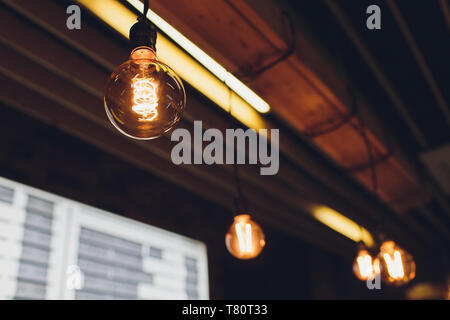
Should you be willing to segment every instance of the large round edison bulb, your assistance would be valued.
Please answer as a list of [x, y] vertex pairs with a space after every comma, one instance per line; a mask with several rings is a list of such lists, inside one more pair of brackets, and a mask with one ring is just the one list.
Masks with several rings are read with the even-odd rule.
[[180, 119], [185, 106], [185, 92], [181, 81], [172, 69], [163, 63], [158, 61], [153, 50], [148, 47], [138, 47], [131, 52], [130, 59], [122, 64], [112, 73], [107, 82], [104, 99], [105, 110], [111, 123], [122, 133], [129, 137], [142, 140], [146, 140], [156, 138], [171, 130]]
[[260, 254], [265, 245], [265, 236], [260, 226], [255, 222], [251, 220], [249, 215], [243, 214], [235, 217], [234, 221], [225, 237], [226, 247], [231, 254], [237, 258], [242, 259], [250, 259], [254, 258]]
[[380, 272], [382, 281], [395, 286], [399, 286], [407, 283], [415, 278], [416, 265], [411, 255], [406, 251], [402, 249], [393, 241], [384, 241], [380, 248], [380, 251], [377, 258], [379, 262]]
[[360, 249], [357, 256], [354, 261], [353, 266], [353, 271], [357, 278], [363, 281], [373, 278], [375, 271], [373, 264], [373, 260], [372, 257], [369, 252], [365, 249]]

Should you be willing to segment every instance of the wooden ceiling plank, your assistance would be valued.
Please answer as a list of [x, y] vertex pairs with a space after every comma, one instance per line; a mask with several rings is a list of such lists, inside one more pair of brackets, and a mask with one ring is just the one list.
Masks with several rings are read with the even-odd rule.
[[[330, 118], [338, 111], [348, 113], [349, 107], [344, 105], [333, 93], [306, 64], [315, 65], [315, 73], [319, 69], [325, 70], [322, 75], [326, 77], [330, 75], [331, 66], [325, 62], [323, 56], [317, 55], [317, 51], [301, 33], [297, 36], [299, 50], [304, 60], [294, 55], [251, 83], [260, 92], [265, 92], [270, 104], [274, 106], [273, 111], [278, 112], [285, 109], [281, 116], [289, 122], [299, 120], [293, 125], [297, 128], [303, 129], [308, 118], [305, 113], [319, 117], [316, 121]], [[169, 10], [180, 4], [176, 0], [169, 3], [162, 1], [154, 1], [152, 5], [156, 11], [179, 29], [185, 31], [185, 26], [189, 37], [200, 38], [200, 33], [205, 39], [198, 40], [219, 48], [228, 47], [228, 43], [234, 41], [232, 35], [226, 38], [220, 37], [215, 38], [198, 30], [202, 28], [189, 27], [186, 21], [178, 21], [187, 16], [197, 9], [196, 4], [182, 15], [176, 11]], [[247, 28], [252, 28], [260, 30], [265, 34], [269, 28], [267, 22], [262, 19], [255, 18], [256, 14], [244, 0], [229, 0], [228, 3], [244, 17], [249, 25]], [[398, 176], [397, 189], [402, 190], [406, 194], [415, 192], [418, 186], [417, 177], [411, 174], [412, 170], [405, 170], [394, 157], [388, 162], [397, 168], [396, 176]], [[331, 153], [333, 158], [342, 165], [339, 160], [346, 153], [346, 149], [334, 143], [320, 143], [321, 149], [330, 152], [333, 148], [337, 151]], [[371, 130], [368, 134], [370, 140], [383, 155], [387, 151], [379, 136], [374, 137], [371, 124]], [[259, 40], [274, 43], [280, 48], [284, 42], [278, 35], [272, 32], [269, 36], [270, 40], [258, 38]], [[299, 98], [301, 92], [312, 92], [317, 96], [322, 97], [319, 105], [317, 105], [317, 99]], [[362, 146], [354, 149], [360, 158], [367, 154], [366, 148]], [[224, 15], [230, 15], [227, 19], [237, 20], [239, 16], [223, 9]], [[294, 101], [302, 101], [302, 105], [298, 106], [299, 110], [291, 108]], [[352, 141], [356, 141], [360, 138], [358, 131], [354, 129]], [[218, 23], [214, 30], [220, 33], [222, 28], [228, 27]], [[283, 83], [280, 79], [285, 79], [286, 85], [285, 93], [281, 92]], [[236, 51], [248, 50], [236, 43]], [[231, 60], [238, 66], [242, 61], [236, 58]], [[303, 79], [303, 84], [299, 83], [298, 78], [299, 74]], [[340, 87], [341, 92], [347, 91], [345, 85]], [[211, 25], [215, 23], [211, 20], [204, 20]], [[241, 34], [245, 34], [247, 29], [243, 28]], [[258, 51], [258, 45], [251, 50]], [[271, 83], [263, 79], [271, 79]], [[195, 25], [202, 24], [199, 20]], [[388, 202], [389, 198], [383, 197]], [[281, 68], [285, 70], [281, 74]], [[338, 78], [336, 82], [342, 82]], [[355, 160], [354, 165], [359, 163]], [[310, 112], [316, 110], [315, 114]], [[393, 156], [397, 157], [398, 153]]]
[[[245, 21], [241, 17], [230, 4], [225, 1], [216, 1], [212, 6], [210, 0], [199, 0], [187, 2], [185, 1], [173, 0], [175, 1], [152, 1], [151, 5], [151, 9], [166, 19], [166, 21], [172, 25], [177, 25], [177, 29], [182, 31], [189, 39], [195, 43], [222, 65], [233, 73], [240, 71], [241, 67], [255, 64], [259, 61], [263, 61], [267, 58], [278, 54], [279, 50], [271, 44], [266, 41], [266, 35], [259, 30], [254, 28]], [[234, 39], [233, 43], [222, 46], [216, 46], [213, 42], [220, 41], [228, 41], [225, 39]], [[221, 28], [211, 28], [211, 26], [221, 26]]]

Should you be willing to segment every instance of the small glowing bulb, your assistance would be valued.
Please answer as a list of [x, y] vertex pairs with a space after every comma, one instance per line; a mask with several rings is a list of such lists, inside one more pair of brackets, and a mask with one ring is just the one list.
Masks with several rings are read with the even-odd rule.
[[363, 281], [367, 280], [373, 277], [373, 276], [375, 272], [373, 265], [372, 258], [368, 251], [364, 249], [360, 249], [356, 258], [353, 265], [353, 270], [357, 278]]
[[263, 231], [257, 223], [251, 220], [249, 215], [242, 214], [235, 217], [234, 221], [225, 237], [226, 247], [231, 254], [237, 258], [242, 259], [252, 259], [259, 255], [265, 245], [265, 237]]
[[380, 248], [380, 252], [378, 256], [380, 267], [381, 279], [386, 283], [398, 286], [405, 284], [415, 278], [415, 263], [411, 255], [406, 251], [402, 249], [393, 241], [384, 241]]

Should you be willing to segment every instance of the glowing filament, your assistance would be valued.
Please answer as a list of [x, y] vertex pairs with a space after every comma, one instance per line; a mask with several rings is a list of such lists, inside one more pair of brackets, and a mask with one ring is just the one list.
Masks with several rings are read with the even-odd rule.
[[240, 222], [235, 224], [238, 239], [239, 247], [241, 252], [251, 253], [253, 251], [252, 240], [252, 234], [251, 225], [247, 223], [244, 223]]
[[400, 252], [397, 249], [394, 253], [394, 257], [393, 261], [391, 257], [389, 254], [385, 253], [383, 256], [385, 261], [387, 265], [387, 269], [390, 276], [395, 279], [400, 279], [404, 277], [404, 270]]
[[142, 79], [136, 77], [133, 81], [134, 105], [132, 106], [132, 110], [141, 116], [138, 121], [151, 121], [155, 119], [158, 115], [156, 108], [158, 105], [155, 85], [148, 79], [144, 78]]
[[372, 260], [370, 255], [362, 255], [357, 258], [357, 262], [359, 270], [361, 277], [366, 278], [370, 278], [373, 274]]
[[247, 242], [247, 252], [251, 252], [253, 251], [252, 246], [252, 235], [251, 226], [250, 224], [246, 224], [246, 228]]

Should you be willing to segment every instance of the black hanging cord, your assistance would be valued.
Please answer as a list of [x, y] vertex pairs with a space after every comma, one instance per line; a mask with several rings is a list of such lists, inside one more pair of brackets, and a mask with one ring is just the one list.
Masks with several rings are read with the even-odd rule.
[[[234, 160], [233, 169], [233, 175], [236, 188], [236, 193], [233, 202], [232, 212], [233, 216], [237, 214], [248, 213], [248, 204], [247, 200], [243, 194], [238, 170], [237, 161], [237, 151], [236, 156]], [[232, 116], [232, 89], [227, 86], [229, 90], [229, 95], [228, 102], [229, 108], [228, 113]], [[227, 84], [224, 82], [225, 86]]]
[[[368, 165], [370, 170], [371, 176], [372, 186], [372, 190], [375, 195], [378, 196], [378, 181], [376, 171], [376, 166], [375, 159], [373, 151], [373, 147], [369, 140], [367, 133], [367, 128], [362, 114], [359, 114], [359, 122], [358, 131], [365, 144], [368, 156]], [[353, 104], [355, 110], [359, 111], [358, 105], [355, 94], [352, 94]]]
[[147, 15], [149, 8], [148, 0], [144, 0], [144, 9], [140, 16], [138, 16], [138, 22], [134, 24], [130, 30], [130, 37], [131, 49], [134, 49], [138, 47], [144, 46], [149, 47], [156, 51], [156, 43], [157, 33], [155, 27], [151, 21], [147, 19]]
[[233, 201], [233, 214], [241, 214], [243, 213], [247, 214], [248, 212], [247, 200], [243, 194], [242, 190], [241, 183], [238, 171], [238, 167], [236, 161], [233, 165], [233, 172], [236, 188], [236, 195]]
[[149, 8], [149, 0], [144, 0], [144, 8], [142, 14], [141, 19], [145, 20], [146, 19]]
[[[365, 144], [368, 156], [368, 166], [370, 170], [371, 177], [372, 189], [373, 193], [378, 197], [378, 180], [377, 176], [376, 167], [377, 163], [376, 163], [373, 151], [373, 146], [370, 142], [367, 133], [367, 128], [364, 119], [363, 115], [359, 112], [359, 126], [356, 127], [358, 131]], [[379, 240], [382, 242], [385, 240], [385, 225], [387, 213], [383, 213], [380, 220], [378, 227]], [[352, 99], [356, 109], [360, 111], [358, 105], [357, 101], [356, 96], [352, 90], [351, 92]]]

